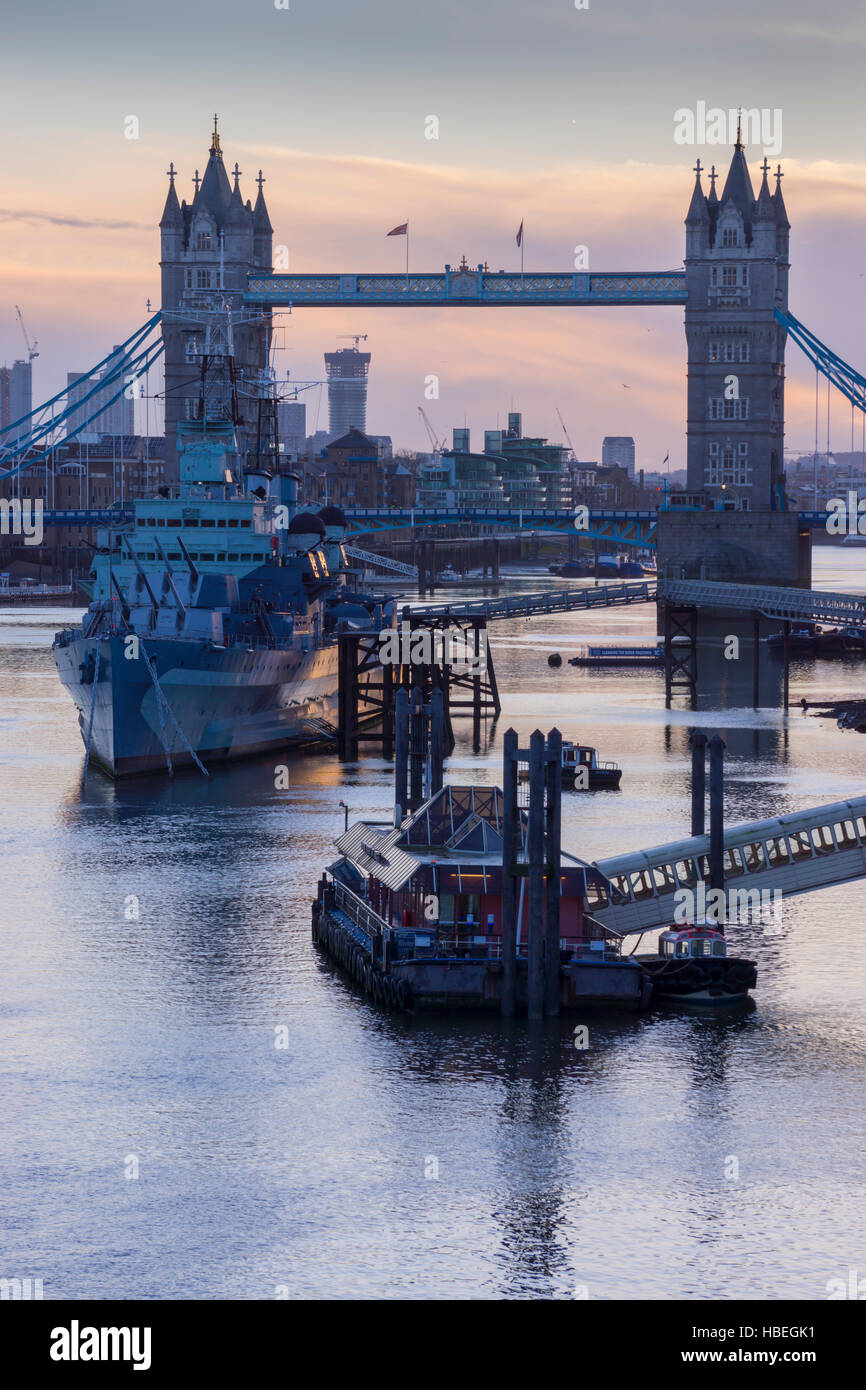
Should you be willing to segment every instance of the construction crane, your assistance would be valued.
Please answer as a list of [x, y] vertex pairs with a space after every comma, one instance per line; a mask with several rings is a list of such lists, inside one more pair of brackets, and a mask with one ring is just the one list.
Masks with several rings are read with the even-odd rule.
[[16, 305], [15, 309], [22, 331], [28, 351], [28, 361], [32, 363], [33, 359], [39, 356], [38, 345], [35, 341], [31, 343], [26, 330], [22, 314], [20, 307]]
[[446, 447], [446, 440], [439, 441], [431, 423], [424, 409], [419, 405], [418, 410], [423, 422], [432, 446], [434, 453], [441, 453]]
[[368, 335], [366, 334], [362, 335], [358, 334], [359, 335], [338, 335], [338, 340], [350, 339], [354, 341], [356, 351], [357, 350], [359, 341], [367, 341]]
[[577, 456], [575, 451], [562, 415], [558, 407], [555, 407], [557, 415], [563, 430], [566, 440], [573, 456], [576, 458]]

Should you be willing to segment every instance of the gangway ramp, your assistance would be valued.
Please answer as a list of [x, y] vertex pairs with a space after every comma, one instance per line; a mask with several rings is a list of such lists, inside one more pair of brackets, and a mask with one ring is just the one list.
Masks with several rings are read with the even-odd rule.
[[713, 581], [674, 580], [665, 578], [659, 580], [659, 598], [670, 603], [703, 608], [729, 609], [761, 614], [774, 619], [807, 622], [816, 621], [829, 622], [843, 626], [866, 626], [866, 596], [786, 587], [746, 585]]
[[[824, 805], [772, 819], [747, 822], [724, 829], [724, 865], [728, 920], [736, 919], [737, 909], [758, 904], [762, 891], [793, 896], [866, 876], [866, 795], [852, 800]], [[594, 888], [587, 903], [592, 917], [619, 936], [659, 928], [673, 922], [679, 901], [674, 895], [681, 889], [696, 891], [701, 880], [709, 893], [710, 838], [707, 834], [597, 861], [595, 865], [612, 885], [611, 894]]]
[[395, 559], [349, 545], [344, 545], [344, 550], [347, 556], [360, 560], [368, 568], [378, 568], [417, 580], [418, 576], [418, 568]]
[[656, 582], [639, 581], [631, 583], [609, 583], [578, 588], [499, 596], [474, 600], [463, 600], [410, 606], [412, 618], [428, 619], [449, 616], [453, 618], [477, 618], [489, 621], [543, 614], [637, 603], [654, 602], [656, 598]]

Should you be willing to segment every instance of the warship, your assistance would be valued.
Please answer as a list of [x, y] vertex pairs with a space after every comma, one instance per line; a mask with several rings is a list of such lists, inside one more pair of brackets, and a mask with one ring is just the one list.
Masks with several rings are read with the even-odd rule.
[[338, 698], [338, 630], [381, 628], [392, 616], [392, 603], [354, 592], [344, 546], [346, 520], [339, 508], [326, 506], [317, 512], [298, 510], [298, 475], [277, 464], [240, 469], [234, 422], [203, 417], [178, 424], [179, 485], [135, 502], [133, 522], [99, 531], [88, 586], [91, 601], [80, 625], [56, 633], [52, 650], [59, 676], [77, 707], [86, 756], [114, 778], [165, 771], [194, 763], [204, 772], [211, 763], [332, 737], [336, 729]]

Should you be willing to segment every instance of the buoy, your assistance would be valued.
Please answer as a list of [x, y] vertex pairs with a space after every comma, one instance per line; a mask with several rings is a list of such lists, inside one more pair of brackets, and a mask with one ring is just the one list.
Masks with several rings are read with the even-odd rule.
[[548, 665], [551, 667], [559, 667], [562, 663], [562, 659], [559, 653], [551, 653], [548, 658]]

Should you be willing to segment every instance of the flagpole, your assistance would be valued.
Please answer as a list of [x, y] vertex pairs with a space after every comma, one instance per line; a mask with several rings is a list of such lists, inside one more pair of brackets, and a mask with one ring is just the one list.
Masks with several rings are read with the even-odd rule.
[[409, 242], [408, 221], [407, 219], [406, 232], [406, 286], [407, 300], [409, 295]]
[[521, 289], [523, 289], [524, 279], [524, 253], [525, 231], [525, 225], [522, 219], [521, 226], [521, 244], [520, 248], [521, 252]]

